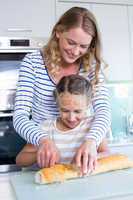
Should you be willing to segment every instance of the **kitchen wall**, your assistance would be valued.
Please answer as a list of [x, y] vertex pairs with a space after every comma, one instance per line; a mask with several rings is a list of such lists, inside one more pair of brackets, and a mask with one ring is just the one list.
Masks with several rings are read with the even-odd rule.
[[112, 115], [112, 130], [113, 138], [115, 141], [116, 142], [122, 142], [125, 140], [129, 140], [133, 142], [133, 81], [131, 82], [127, 81], [129, 82], [114, 82], [107, 84], [107, 85], [109, 89], [111, 106], [112, 107], [111, 111]]
[[42, 37], [49, 37], [52, 28], [54, 24], [62, 13], [69, 8], [73, 6], [80, 6], [85, 7], [91, 10], [95, 15], [98, 21], [99, 26], [101, 33], [103, 44], [103, 53], [105, 61], [107, 62], [109, 66], [105, 73], [109, 81], [114, 81], [133, 80], [133, 25], [133, 2], [130, 0], [121, 0], [117, 1], [111, 0], [103, 1], [105, 0], [96, 0], [92, 1], [86, 0], [51, 0], [47, 1], [41, 0], [22, 0], [24, 1], [16, 0], [6, 0], [4, 1], [0, 0], [1, 9], [0, 16], [0, 36], [23, 36], [27, 37], [31, 36]]
[[[0, 16], [0, 36], [6, 36], [35, 37], [49, 37], [53, 26], [61, 14], [69, 8], [75, 6], [80, 6], [85, 7], [91, 10], [95, 15], [98, 21], [99, 26], [101, 33], [103, 44], [103, 53], [105, 61], [108, 63], [109, 67], [105, 71], [106, 76], [109, 84], [114, 82], [117, 85], [124, 82], [132, 82], [133, 80], [133, 19], [133, 0], [95, 0], [91, 1], [87, 0], [51, 0], [47, 1], [41, 0], [20, 0], [0, 0], [0, 5], [1, 9]], [[126, 106], [126, 103], [129, 103], [129, 97], [125, 100], [121, 99], [117, 99], [112, 96], [113, 113], [113, 132], [116, 130], [118, 123], [115, 122], [119, 119], [122, 126], [124, 125], [122, 114], [119, 115], [117, 112], [118, 111], [120, 113], [119, 107], [123, 101], [123, 106]], [[118, 107], [115, 106], [115, 102], [116, 103], [120, 105]], [[111, 92], [114, 92], [113, 84]], [[115, 109], [119, 109], [117, 110], [115, 114]], [[133, 108], [129, 111], [132, 112]]]
[[111, 81], [133, 80], [133, 25], [132, 27], [133, 21], [133, 2], [131, 6], [131, 1], [107, 1], [97, 1], [81, 0], [83, 1], [75, 0], [70, 1], [68, 0], [57, 1], [56, 6], [57, 10], [56, 15], [57, 19], [64, 11], [73, 6], [82, 6], [87, 8], [91, 10], [95, 15], [98, 21], [99, 27], [101, 31], [101, 33], [103, 44], [103, 53], [105, 61], [108, 63], [109, 67], [106, 71], [107, 79]]
[[[98, 21], [99, 27], [100, 28], [103, 45], [103, 55], [106, 62], [108, 63], [109, 67], [105, 70], [105, 74], [107, 78], [108, 82], [107, 86], [109, 87], [112, 116], [112, 134], [113, 142], [117, 147], [117, 143], [121, 144], [126, 143], [133, 142], [133, 132], [129, 131], [129, 116], [133, 114], [133, 53], [133, 1], [126, 1], [122, 0], [118, 1], [114, 1], [108, 0], [104, 1], [100, 0], [91, 1], [87, 0], [57, 0], [56, 3], [56, 19], [58, 19], [61, 14], [66, 10], [73, 6], [80, 6], [85, 7], [91, 10], [95, 15]], [[123, 146], [123, 151], [128, 149], [126, 145], [125, 150]], [[130, 126], [133, 128], [133, 121]], [[118, 152], [121, 148], [117, 148]]]

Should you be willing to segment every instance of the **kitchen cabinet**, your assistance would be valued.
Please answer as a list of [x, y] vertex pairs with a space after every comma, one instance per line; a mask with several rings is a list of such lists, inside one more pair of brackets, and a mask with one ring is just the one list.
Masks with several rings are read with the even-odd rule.
[[[71, 7], [76, 6], [80, 6], [85, 7], [91, 10], [95, 15], [97, 19], [101, 33], [103, 48], [103, 57], [109, 66], [107, 70], [107, 79], [110, 81], [114, 81], [133, 80], [133, 71], [132, 67], [133, 51], [131, 48], [131, 34], [133, 39], [133, 30], [132, 26], [133, 22], [133, 10], [132, 12], [133, 7], [132, 6], [128, 6], [125, 4], [120, 5], [113, 3], [115, 4], [107, 3], [110, 2], [100, 4], [99, 1], [94, 1], [98, 3], [93, 3], [89, 1], [76, 1], [74, 0], [70, 2], [68, 1], [57, 1], [56, 4], [56, 19], [58, 19], [61, 14], [65, 11]], [[127, 2], [130, 3], [132, 2]], [[132, 47], [133, 49], [133, 44]]]
[[72, 7], [76, 7], [76, 6], [80, 7], [84, 7], [88, 9], [92, 8], [91, 7], [91, 4], [86, 3], [82, 4], [84, 3], [70, 2], [65, 3], [63, 2], [58, 2], [57, 0], [56, 7], [56, 20], [58, 20], [58, 19], [64, 12]]
[[108, 73], [108, 77], [110, 81], [132, 80], [133, 78], [132, 68], [131, 61], [131, 55], [130, 36], [128, 18], [128, 11], [127, 6], [115, 5], [105, 5], [93, 4], [92, 9], [92, 10], [96, 17], [98, 21], [99, 27], [100, 27], [103, 45], [103, 53], [105, 61], [107, 62], [109, 66]]
[[[129, 16], [128, 14], [129, 18], [129, 28], [130, 34], [130, 38], [131, 44], [130, 42], [131, 46], [131, 52], [132, 60], [131, 61], [133, 67], [133, 64], [133, 6], [128, 6], [128, 10]], [[132, 66], [132, 75], [133, 73], [133, 68]]]
[[37, 0], [25, 0], [21, 1], [19, 0], [15, 0], [9, 1], [11, 0], [4, 0], [6, 1], [1, 1], [0, 8], [1, 6], [0, 17], [0, 36], [24, 36], [29, 37], [27, 36], [47, 37], [49, 36], [52, 28], [55, 21], [55, 0], [51, 0], [47, 1], [41, 0], [35, 1]]
[[57, 0], [60, 2], [71, 2], [80, 3], [78, 2], [87, 3], [94, 3], [105, 4], [103, 3], [110, 4], [114, 4], [129, 5], [133, 5], [133, 1], [131, 0], [92, 0], [94, 1], [90, 0]]

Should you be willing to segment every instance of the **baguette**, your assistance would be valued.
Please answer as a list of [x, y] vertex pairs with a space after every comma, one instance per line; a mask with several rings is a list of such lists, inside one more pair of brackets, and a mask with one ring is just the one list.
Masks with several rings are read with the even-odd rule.
[[[57, 182], [63, 182], [64, 180], [77, 178], [80, 177], [80, 173], [79, 169], [76, 169], [73, 165], [69, 164], [57, 164], [49, 168], [44, 168], [39, 170], [35, 175], [35, 182], [39, 184], [45, 184]], [[129, 157], [125, 155], [119, 154], [115, 154], [102, 158], [98, 159], [98, 163], [96, 169], [90, 174], [85, 175], [87, 176], [94, 175], [111, 171], [128, 168], [132, 168], [133, 166], [133, 160], [129, 159]]]
[[35, 182], [40, 184], [44, 184], [58, 182], [63, 182], [65, 180], [79, 177], [79, 171], [74, 168], [73, 165], [69, 164], [57, 164], [49, 168], [44, 168], [40, 170], [37, 173], [36, 171], [35, 178]]

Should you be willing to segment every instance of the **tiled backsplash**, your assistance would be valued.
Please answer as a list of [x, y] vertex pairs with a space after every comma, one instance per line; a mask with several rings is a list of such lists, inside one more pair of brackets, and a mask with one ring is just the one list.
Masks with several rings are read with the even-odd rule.
[[113, 140], [119, 141], [124, 140], [130, 140], [130, 138], [133, 142], [133, 82], [126, 81], [128, 82], [112, 82], [108, 83], [108, 86], [110, 95], [112, 114], [112, 130]]

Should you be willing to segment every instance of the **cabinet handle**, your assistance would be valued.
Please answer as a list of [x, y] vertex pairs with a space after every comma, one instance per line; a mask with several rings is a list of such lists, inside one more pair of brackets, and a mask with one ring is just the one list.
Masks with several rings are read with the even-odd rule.
[[7, 31], [10, 32], [32, 32], [32, 30], [31, 29], [21, 28], [8, 28]]

